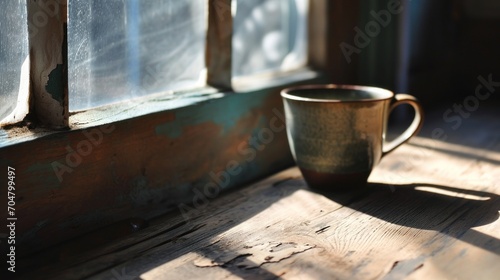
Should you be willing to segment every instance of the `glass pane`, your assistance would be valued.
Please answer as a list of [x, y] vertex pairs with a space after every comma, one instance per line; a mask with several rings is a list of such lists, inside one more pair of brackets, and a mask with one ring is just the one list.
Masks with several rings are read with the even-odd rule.
[[206, 0], [141, 0], [69, 0], [68, 40], [69, 78], [69, 106], [71, 111], [80, 110], [162, 91], [192, 88], [201, 86], [205, 65], [204, 57], [207, 22], [206, 13]]
[[[0, 121], [7, 117], [15, 108], [20, 89], [21, 72], [21, 68], [24, 62], [28, 63], [28, 56], [29, 52], [28, 43], [28, 34], [27, 19], [26, 0], [10, 1], [2, 1], [2, 6], [0, 10], [0, 102]], [[29, 80], [26, 76], [24, 80]]]
[[233, 76], [241, 76], [255, 74], [270, 71], [283, 71], [295, 69], [305, 65], [307, 57], [307, 28], [308, 0], [256, 0], [252, 1], [240, 0], [234, 0], [236, 4], [236, 15], [234, 19], [233, 54]]

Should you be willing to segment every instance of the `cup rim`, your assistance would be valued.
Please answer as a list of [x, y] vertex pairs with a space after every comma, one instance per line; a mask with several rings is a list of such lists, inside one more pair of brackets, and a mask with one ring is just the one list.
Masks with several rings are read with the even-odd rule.
[[[332, 103], [345, 103], [368, 102], [374, 102], [392, 99], [394, 97], [394, 93], [391, 91], [383, 88], [377, 87], [356, 85], [338, 84], [312, 84], [310, 85], [303, 85], [291, 87], [286, 88], [281, 91], [281, 96], [287, 99], [299, 101], [313, 102]], [[308, 90], [316, 90], [319, 89], [339, 89], [358, 90], [374, 92], [378, 94], [388, 95], [387, 97], [373, 98], [365, 98], [354, 100], [325, 99], [311, 98], [294, 95], [293, 92], [297, 91]]]

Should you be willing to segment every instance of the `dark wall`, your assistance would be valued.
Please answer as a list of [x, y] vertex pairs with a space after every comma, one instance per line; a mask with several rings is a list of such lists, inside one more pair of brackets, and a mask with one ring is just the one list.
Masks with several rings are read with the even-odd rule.
[[[467, 96], [474, 95], [476, 87], [481, 84], [477, 77], [482, 76], [486, 80], [500, 81], [500, 3], [496, 0], [443, 0], [439, 1], [427, 0], [412, 1], [408, 0], [372, 0], [359, 2], [358, 17], [354, 22], [346, 22], [349, 26], [343, 25], [342, 29], [349, 33], [344, 38], [346, 43], [359, 49], [349, 57], [353, 60], [348, 67], [355, 65], [356, 83], [383, 87], [399, 92], [407, 92], [418, 97], [427, 108], [435, 106], [446, 106], [462, 101]], [[401, 7], [401, 12], [393, 13], [385, 26], [379, 24], [380, 32], [372, 28], [372, 35], [368, 33], [367, 28], [370, 23], [382, 21], [375, 19], [374, 14], [384, 14], [388, 9], [389, 4], [396, 1]], [[369, 43], [361, 47], [356, 42], [359, 32], [355, 32], [356, 28], [363, 31], [369, 38]], [[500, 94], [493, 93], [488, 99], [489, 102], [498, 102]]]
[[[427, 106], [440, 106], [462, 100], [467, 96], [474, 94], [477, 86], [481, 84], [477, 77], [482, 76], [487, 80], [490, 75], [493, 81], [500, 81], [500, 5], [493, 0], [482, 0], [478, 1], [458, 0], [434, 1], [411, 1], [410, 24], [410, 50], [408, 74], [408, 88], [411, 93], [418, 96]], [[491, 94], [489, 101], [500, 101], [499, 94]]]

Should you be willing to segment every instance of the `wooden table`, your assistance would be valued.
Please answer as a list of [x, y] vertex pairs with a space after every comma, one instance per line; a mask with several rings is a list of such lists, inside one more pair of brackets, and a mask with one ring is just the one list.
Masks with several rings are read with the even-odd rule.
[[[125, 235], [94, 248], [86, 248], [75, 256], [74, 246], [88, 247], [85, 238], [57, 249], [58, 262], [35, 260], [40, 266], [33, 270], [32, 276], [45, 277], [107, 279], [282, 279], [421, 279], [499, 279], [500, 275], [500, 122], [490, 113], [479, 113], [455, 131], [438, 117], [425, 127], [421, 135], [386, 157], [372, 173], [367, 192], [337, 194], [312, 190], [305, 183], [298, 169], [294, 167], [252, 185], [220, 195], [201, 207], [183, 216], [178, 213], [173, 213], [149, 222], [149, 226], [132, 234]], [[446, 132], [446, 142], [432, 139], [437, 127]]]

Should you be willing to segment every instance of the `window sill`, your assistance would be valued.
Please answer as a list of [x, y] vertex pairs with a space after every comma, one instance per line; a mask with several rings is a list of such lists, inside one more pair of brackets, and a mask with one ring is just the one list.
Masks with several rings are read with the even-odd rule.
[[[500, 185], [496, 176], [500, 159], [497, 108], [490, 106], [479, 110], [458, 130], [448, 129], [446, 142], [433, 138], [435, 127], [442, 127], [442, 110], [432, 111], [421, 134], [386, 157], [371, 174], [366, 192], [339, 193], [314, 190], [308, 187], [297, 167], [278, 172], [267, 178], [232, 192], [212, 197], [203, 203], [186, 206], [190, 211], [184, 213], [177, 211], [149, 220], [125, 220], [81, 237], [24, 260], [21, 265], [31, 264], [35, 266], [27, 276], [45, 274], [57, 279], [70, 277], [109, 279], [118, 274], [129, 277], [146, 279], [183, 278], [207, 279], [234, 278], [278, 278], [286, 273], [287, 278], [315, 277], [319, 279], [342, 278], [398, 278], [410, 276], [423, 279], [440, 277], [455, 278], [460, 275], [471, 275], [489, 280], [500, 272], [499, 267], [491, 265], [499, 261], [499, 237], [498, 200], [500, 196]], [[432, 264], [449, 264], [454, 264], [437, 268]], [[332, 263], [340, 264], [332, 268]]]
[[[305, 81], [319, 81], [322, 76], [320, 73], [307, 68], [303, 68], [292, 72], [288, 72], [276, 75], [271, 75], [267, 74], [235, 79], [234, 84], [234, 91], [230, 91], [222, 92], [212, 87], [207, 87], [199, 89], [176, 93], [167, 92], [150, 95], [113, 104], [102, 106], [83, 111], [71, 113], [69, 121], [70, 125], [70, 130], [80, 130], [126, 120], [156, 113], [178, 109], [185, 107], [194, 106], [230, 95], [235, 94], [249, 94], [260, 90], [280, 87]], [[0, 128], [0, 148], [31, 141], [56, 133], [63, 133], [66, 131], [57, 131], [40, 128], [29, 129], [24, 126], [9, 126], [9, 128]]]

